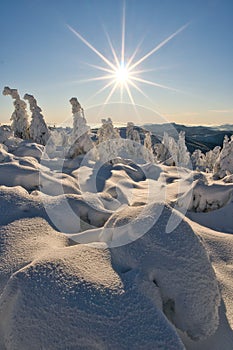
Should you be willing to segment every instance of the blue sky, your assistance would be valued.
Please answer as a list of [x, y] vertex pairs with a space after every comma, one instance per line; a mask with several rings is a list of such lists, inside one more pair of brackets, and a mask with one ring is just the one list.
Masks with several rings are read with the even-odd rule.
[[[116, 88], [109, 101], [110, 105], [99, 114], [99, 109], [90, 106], [98, 105], [102, 106], [112, 88], [108, 88], [96, 96], [92, 96], [110, 80], [84, 82], [84, 80], [95, 78], [108, 73], [89, 66], [89, 64], [110, 68], [70, 30], [69, 26], [79, 33], [109, 60], [115, 62], [104, 31], [109, 34], [117, 55], [121, 55], [123, 0], [117, 0], [49, 0], [13, 0], [0, 2], [0, 74], [1, 90], [5, 85], [18, 89], [22, 97], [27, 92], [36, 97], [46, 119], [49, 123], [61, 123], [71, 116], [70, 98], [76, 95], [85, 109], [88, 122], [94, 124], [107, 113], [118, 123], [136, 118], [132, 115], [128, 116], [126, 112], [116, 113], [115, 102], [120, 102], [120, 89]], [[232, 19], [233, 0], [125, 0], [126, 21], [125, 32], [125, 61], [131, 56], [140, 41], [142, 42], [134, 61], [144, 56], [173, 33], [186, 24], [186, 28], [140, 64], [136, 69], [149, 70], [140, 74], [140, 79], [147, 80], [173, 88], [173, 90], [158, 87], [137, 81], [138, 86], [148, 98], [134, 88], [130, 87], [133, 99], [137, 105], [149, 108], [137, 122], [157, 122], [155, 110], [164, 116], [164, 120], [188, 124], [212, 124], [233, 123], [233, 23]], [[0, 95], [0, 123], [8, 122], [13, 109], [11, 97]], [[131, 103], [127, 91], [123, 89], [123, 102]]]

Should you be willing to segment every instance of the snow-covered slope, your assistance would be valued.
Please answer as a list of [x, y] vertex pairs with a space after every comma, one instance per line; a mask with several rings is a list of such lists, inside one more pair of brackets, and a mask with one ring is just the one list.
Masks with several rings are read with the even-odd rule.
[[232, 304], [233, 291], [232, 270], [233, 265], [232, 210], [232, 184], [215, 180], [208, 175], [181, 168], [150, 163], [138, 164], [129, 159], [118, 159], [104, 164], [80, 156], [74, 159], [48, 158], [44, 146], [13, 138], [11, 142], [12, 147], [7, 148], [6, 143], [0, 148], [0, 350], [56, 349], [164, 349], [232, 350], [233, 346], [232, 328], [233, 323]]

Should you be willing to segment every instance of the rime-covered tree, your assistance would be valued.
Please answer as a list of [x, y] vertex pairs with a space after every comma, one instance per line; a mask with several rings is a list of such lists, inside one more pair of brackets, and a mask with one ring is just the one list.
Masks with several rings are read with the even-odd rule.
[[145, 160], [149, 162], [154, 162], [155, 159], [153, 149], [151, 137], [151, 133], [150, 132], [146, 132], [145, 135], [144, 142], [143, 155]]
[[185, 132], [183, 131], [182, 130], [179, 134], [179, 136], [177, 144], [178, 148], [177, 153], [177, 164], [180, 166], [187, 166], [190, 162], [190, 155], [187, 149], [185, 141]]
[[50, 132], [47, 126], [43, 116], [41, 113], [42, 112], [41, 108], [37, 105], [37, 101], [34, 97], [34, 96], [29, 94], [25, 94], [23, 98], [29, 102], [30, 109], [32, 113], [32, 118], [29, 130], [30, 130], [30, 135], [31, 139], [35, 141], [36, 143], [44, 145], [48, 142], [50, 136]]
[[[151, 139], [146, 136], [145, 135], [146, 145], [143, 146], [141, 143], [140, 136], [139, 132], [135, 129], [135, 126], [133, 122], [129, 122], [127, 123], [126, 132], [126, 141], [122, 146], [121, 153], [123, 157], [131, 159], [137, 162], [148, 161], [152, 161], [151, 152], [150, 143]], [[153, 155], [153, 150], [152, 153]]]
[[179, 135], [178, 142], [176, 142], [174, 138], [170, 136], [165, 132], [164, 133], [162, 143], [155, 146], [155, 152], [157, 157], [157, 161], [164, 162], [169, 165], [183, 166], [187, 166], [189, 163], [190, 159], [185, 142], [185, 133], [181, 132]]
[[233, 134], [230, 139], [226, 136], [225, 136], [222, 149], [216, 161], [214, 168], [214, 176], [218, 178], [222, 178], [226, 176], [227, 175], [233, 174]]
[[157, 142], [154, 146], [154, 150], [156, 159], [158, 162], [164, 162], [166, 158], [167, 159], [166, 155], [168, 151], [164, 144], [163, 143], [164, 142], [158, 143]]
[[206, 171], [209, 172], [213, 172], [216, 162], [219, 156], [221, 151], [221, 147], [220, 146], [216, 146], [214, 149], [207, 152], [206, 153], [205, 157], [206, 163]]
[[196, 149], [192, 154], [191, 157], [191, 161], [194, 169], [196, 170], [205, 171], [206, 167], [206, 157], [204, 153], [202, 153], [200, 149]]
[[172, 155], [176, 154], [177, 153], [176, 150], [177, 146], [175, 140], [171, 137], [167, 134], [169, 133], [164, 132], [164, 135], [161, 143], [155, 145], [155, 151], [157, 159], [160, 162], [167, 162], [169, 159], [169, 164], [175, 164], [176, 158], [174, 159], [172, 159]]
[[109, 161], [113, 160], [119, 156], [120, 149], [122, 145], [121, 138], [120, 139], [119, 129], [115, 128], [110, 117], [107, 119], [102, 119], [102, 126], [98, 129], [97, 136], [98, 140], [97, 141], [98, 149], [100, 160], [104, 161]]
[[78, 98], [74, 97], [70, 99], [70, 102], [72, 106], [73, 122], [73, 128], [71, 138], [71, 146], [69, 152], [69, 156], [72, 158], [82, 154], [85, 154], [91, 150], [94, 146], [90, 136], [90, 128], [87, 124], [87, 122], [84, 115], [84, 111], [77, 99]]
[[126, 132], [126, 138], [136, 142], [140, 143], [140, 137], [139, 133], [135, 128], [135, 126], [133, 122], [129, 122], [127, 123]]
[[11, 122], [12, 120], [11, 127], [15, 136], [24, 139], [28, 139], [29, 137], [29, 128], [28, 115], [26, 109], [27, 105], [26, 105], [25, 101], [21, 100], [18, 92], [17, 89], [12, 89], [8, 87], [5, 87], [3, 91], [3, 95], [10, 95], [14, 101], [14, 105], [15, 109], [11, 117]]

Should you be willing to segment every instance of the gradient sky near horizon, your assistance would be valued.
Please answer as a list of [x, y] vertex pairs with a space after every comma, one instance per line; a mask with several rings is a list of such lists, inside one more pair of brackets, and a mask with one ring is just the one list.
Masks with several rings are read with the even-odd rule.
[[[107, 32], [119, 58], [121, 54], [122, 34], [122, 13], [125, 2], [125, 57], [127, 61], [141, 41], [141, 44], [134, 60], [138, 60], [180, 28], [188, 23], [187, 27], [157, 51], [142, 62], [137, 68], [146, 71], [140, 74], [140, 78], [176, 89], [171, 90], [137, 82], [138, 86], [148, 98], [132, 87], [131, 92], [136, 104], [147, 107], [140, 120], [133, 120], [140, 124], [158, 122], [155, 110], [164, 117], [164, 121], [173, 121], [178, 123], [199, 125], [233, 123], [233, 23], [232, 19], [233, 9], [233, 0], [228, 0], [81, 0], [15, 0], [0, 2], [0, 90], [5, 86], [18, 89], [21, 96], [27, 93], [34, 94], [48, 123], [61, 123], [71, 116], [70, 98], [76, 96], [85, 109], [88, 123], [95, 124], [107, 113], [116, 122], [122, 123], [135, 118], [127, 115], [127, 109], [122, 108], [120, 113], [116, 114], [115, 102], [121, 101], [118, 88], [111, 97], [108, 108], [101, 110], [102, 116], [97, 111], [99, 107], [90, 108], [95, 105], [102, 106], [110, 90], [109, 88], [94, 96], [108, 81], [99, 80], [86, 82], [83, 81], [98, 77], [104, 73], [87, 64], [91, 64], [107, 68], [106, 63], [88, 47], [70, 30], [69, 26], [79, 33], [110, 61], [114, 60], [105, 32]], [[0, 123], [7, 123], [13, 111], [12, 98], [0, 94]], [[122, 102], [131, 103], [125, 90]]]

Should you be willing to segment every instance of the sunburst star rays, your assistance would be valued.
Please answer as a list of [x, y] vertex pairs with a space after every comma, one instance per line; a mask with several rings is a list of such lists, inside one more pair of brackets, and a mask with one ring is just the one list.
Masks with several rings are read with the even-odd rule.
[[137, 60], [135, 60], [140, 45], [137, 46], [131, 57], [130, 56], [126, 62], [125, 51], [125, 5], [123, 8], [122, 25], [121, 48], [120, 54], [118, 56], [107, 31], [105, 29], [105, 32], [112, 56], [111, 60], [106, 57], [77, 31], [69, 25], [67, 25], [68, 29], [73, 33], [103, 61], [106, 66], [102, 66], [93, 64], [87, 64], [90, 66], [102, 72], [102, 75], [88, 79], [83, 80], [80, 82], [103, 81], [107, 80], [107, 83], [94, 94], [88, 100], [98, 95], [108, 89], [110, 90], [103, 104], [106, 105], [110, 100], [116, 90], [120, 90], [121, 98], [122, 102], [123, 92], [126, 92], [131, 103], [135, 106], [135, 103], [131, 88], [137, 91], [149, 100], [152, 101], [149, 98], [138, 85], [143, 84], [153, 86], [159, 88], [177, 92], [179, 91], [178, 89], [171, 87], [152, 81], [143, 78], [142, 74], [149, 70], [143, 69], [139, 69], [140, 64], [144, 62], [151, 56], [157, 52], [179, 34], [186, 29], [189, 23], [181, 27]]

